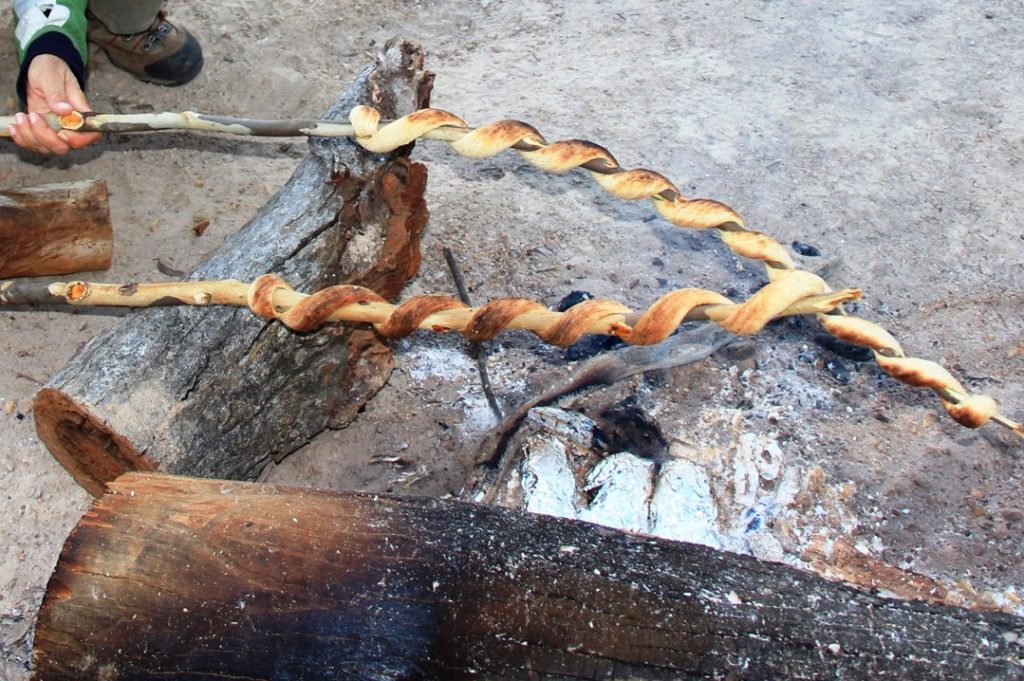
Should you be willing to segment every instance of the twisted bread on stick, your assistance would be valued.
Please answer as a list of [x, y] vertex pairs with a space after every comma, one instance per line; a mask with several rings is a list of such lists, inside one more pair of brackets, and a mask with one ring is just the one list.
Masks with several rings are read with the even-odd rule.
[[[744, 304], [730, 308], [726, 318], [720, 314], [728, 305], [711, 292], [686, 290], [669, 293], [631, 324], [614, 304], [604, 301], [581, 310], [572, 322], [544, 316], [557, 314], [520, 299], [482, 307], [468, 326], [438, 325], [437, 329], [461, 328], [470, 338], [487, 338], [501, 328], [531, 328], [548, 341], [563, 344], [580, 332], [613, 333], [632, 343], [656, 342], [667, 336], [682, 319], [709, 318], [738, 333], [753, 333], [782, 311], [788, 314], [804, 301], [829, 295], [827, 283], [797, 269], [784, 247], [770, 236], [748, 229], [742, 217], [730, 207], [715, 200], [686, 198], [665, 176], [647, 169], [623, 169], [607, 149], [585, 140], [566, 140], [548, 143], [533, 126], [508, 119], [473, 129], [456, 115], [437, 109], [424, 109], [382, 125], [377, 110], [360, 105], [351, 112], [349, 125], [335, 121], [259, 121], [185, 112], [123, 115], [75, 113], [49, 119], [52, 126], [62, 129], [124, 132], [166, 129], [186, 129], [247, 135], [353, 136], [364, 149], [384, 153], [419, 139], [445, 140], [458, 154], [471, 158], [486, 158], [512, 148], [539, 169], [556, 173], [583, 167], [607, 192], [626, 200], [651, 199], [660, 215], [681, 228], [714, 229], [736, 254], [764, 262], [770, 283]], [[935, 362], [906, 356], [896, 339], [878, 325], [846, 314], [840, 307], [805, 309], [816, 314], [826, 330], [845, 341], [871, 348], [880, 367], [899, 381], [934, 390], [949, 414], [964, 426], [976, 428], [992, 420], [1024, 437], [1024, 426], [998, 414], [995, 400], [985, 395], [972, 395], [947, 371]], [[438, 315], [460, 313], [458, 301], [422, 300], [422, 309], [414, 315], [410, 305], [395, 319], [379, 323], [382, 332], [398, 334]], [[279, 316], [270, 309], [262, 308], [268, 316]], [[366, 300], [356, 304], [378, 304]], [[326, 297], [317, 303], [327, 305]]]

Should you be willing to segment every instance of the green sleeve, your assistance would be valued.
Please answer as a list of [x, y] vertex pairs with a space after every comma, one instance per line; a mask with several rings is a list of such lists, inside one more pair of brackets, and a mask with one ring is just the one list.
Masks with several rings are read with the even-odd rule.
[[16, 18], [15, 37], [18, 49], [19, 62], [23, 62], [32, 43], [48, 33], [58, 33], [68, 38], [84, 64], [87, 60], [88, 52], [86, 40], [87, 22], [85, 13], [88, 0], [20, 0], [14, 0], [14, 7]]

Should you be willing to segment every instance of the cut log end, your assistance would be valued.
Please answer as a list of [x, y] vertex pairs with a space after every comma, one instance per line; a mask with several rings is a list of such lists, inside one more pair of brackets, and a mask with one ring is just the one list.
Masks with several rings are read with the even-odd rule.
[[60, 390], [45, 387], [35, 397], [33, 411], [38, 435], [52, 454], [83, 488], [97, 498], [105, 492], [107, 484], [126, 472], [143, 471], [156, 471], [157, 465], [134, 448], [129, 440], [119, 435], [98, 416]]
[[65, 274], [108, 269], [112, 260], [113, 243], [107, 187], [101, 179], [52, 184], [0, 192], [0, 257], [0, 277], [23, 277]]

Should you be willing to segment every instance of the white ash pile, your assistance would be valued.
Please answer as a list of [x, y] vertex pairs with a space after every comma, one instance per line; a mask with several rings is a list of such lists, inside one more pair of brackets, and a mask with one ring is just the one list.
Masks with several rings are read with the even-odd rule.
[[642, 456], [626, 451], [608, 452], [604, 434], [596, 422], [579, 413], [553, 408], [532, 409], [505, 454], [522, 458], [499, 488], [496, 503], [529, 511], [582, 520], [634, 532], [707, 545], [778, 562], [802, 564], [801, 551], [811, 540], [849, 535], [856, 527], [856, 519], [848, 507], [853, 495], [852, 483], [829, 483], [820, 467], [789, 460], [778, 443], [766, 436], [743, 432], [741, 412], [734, 411], [731, 424], [721, 424], [718, 430], [728, 429], [734, 436], [732, 445], [721, 450], [672, 442], [664, 456]]

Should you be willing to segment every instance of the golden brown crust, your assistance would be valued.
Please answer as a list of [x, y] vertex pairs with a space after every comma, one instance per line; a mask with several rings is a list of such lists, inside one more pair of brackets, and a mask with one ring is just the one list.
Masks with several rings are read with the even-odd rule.
[[655, 201], [655, 208], [665, 219], [677, 226], [696, 229], [720, 228], [725, 225], [735, 224], [741, 226], [745, 224], [742, 217], [730, 207], [720, 202], [708, 199], [688, 199], [680, 195], [671, 200], [661, 199]]
[[578, 341], [592, 325], [612, 315], [622, 315], [629, 312], [628, 308], [617, 302], [606, 300], [588, 300], [571, 307], [553, 324], [547, 329], [537, 333], [541, 338], [551, 344], [562, 347], [570, 345]]
[[421, 109], [378, 129], [379, 115], [374, 116], [375, 110], [365, 106], [358, 106], [350, 114], [350, 121], [356, 132], [356, 141], [362, 146], [372, 152], [381, 153], [392, 151], [409, 143], [436, 129], [448, 126], [465, 128], [465, 122], [457, 116], [438, 109]]
[[376, 325], [376, 329], [384, 336], [390, 338], [403, 338], [414, 332], [426, 318], [434, 314], [445, 310], [467, 308], [461, 302], [448, 297], [437, 295], [427, 295], [416, 297], [399, 305], [384, 323]]
[[800, 271], [792, 271], [768, 283], [722, 322], [723, 327], [739, 335], [750, 335], [758, 332], [770, 321], [795, 302], [811, 296], [823, 293], [828, 289], [824, 281], [812, 273]]
[[75, 131], [80, 129], [84, 126], [85, 119], [82, 113], [73, 110], [72, 112], [59, 115], [58, 118], [60, 124], [63, 129]]
[[830, 315], [824, 314], [818, 316], [820, 322], [826, 331], [844, 341], [880, 352], [888, 351], [892, 356], [903, 356], [903, 351], [896, 339], [878, 325], [864, 319], [843, 315]]
[[264, 274], [256, 279], [250, 286], [247, 299], [248, 305], [255, 314], [266, 319], [274, 319], [278, 317], [278, 313], [272, 302], [274, 290], [291, 288], [283, 279], [272, 274]]
[[965, 392], [959, 382], [941, 366], [932, 361], [916, 358], [878, 356], [876, 362], [890, 375], [900, 381], [912, 386], [930, 388], [937, 391], [948, 389], [961, 393]]
[[521, 151], [521, 155], [534, 165], [547, 172], [558, 173], [569, 171], [596, 160], [601, 160], [613, 167], [619, 166], [613, 156], [604, 148], [596, 144], [581, 140], [565, 140], [551, 143], [535, 151]]
[[974, 395], [968, 397], [957, 405], [943, 401], [945, 408], [952, 418], [962, 425], [969, 428], [979, 428], [991, 419], [998, 412], [998, 407], [994, 399], [986, 395]]
[[700, 289], [688, 288], [669, 292], [657, 300], [648, 310], [643, 313], [632, 327], [620, 324], [613, 332], [628, 343], [640, 345], [651, 345], [662, 341], [670, 336], [694, 309], [708, 305], [729, 305], [733, 302], [719, 293]]
[[745, 257], [775, 264], [786, 269], [793, 269], [795, 265], [783, 246], [770, 237], [762, 233], [744, 230], [738, 231], [720, 231], [721, 239], [737, 254]]
[[542, 146], [546, 143], [540, 133], [533, 127], [523, 122], [512, 120], [504, 120], [472, 130], [460, 139], [450, 143], [453, 149], [461, 155], [470, 158], [486, 158], [502, 152], [519, 143], [526, 143], [532, 146]]
[[547, 310], [544, 306], [537, 302], [524, 298], [507, 298], [492, 301], [479, 308], [472, 316], [469, 322], [462, 331], [463, 335], [471, 341], [483, 341], [492, 339], [515, 319], [523, 315], [533, 312]]
[[304, 299], [279, 317], [282, 322], [291, 329], [301, 332], [311, 331], [321, 326], [331, 317], [334, 312], [350, 305], [373, 302], [387, 302], [383, 298], [374, 292], [362, 287], [346, 285], [339, 285], [322, 290]]
[[642, 169], [632, 169], [610, 174], [591, 171], [591, 175], [602, 188], [619, 198], [627, 200], [636, 200], [650, 198], [664, 192], [679, 193], [675, 185], [662, 175], [653, 171]]

